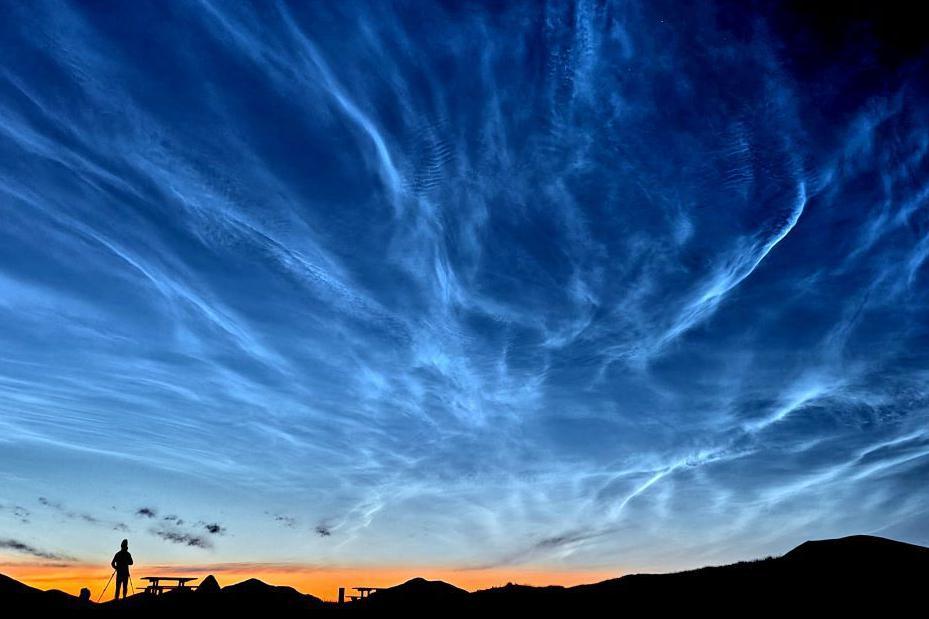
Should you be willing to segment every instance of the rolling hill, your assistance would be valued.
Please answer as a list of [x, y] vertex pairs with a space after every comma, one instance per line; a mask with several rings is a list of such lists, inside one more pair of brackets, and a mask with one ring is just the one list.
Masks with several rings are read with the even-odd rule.
[[124, 600], [99, 604], [86, 603], [59, 591], [40, 591], [0, 574], [0, 608], [10, 611], [53, 613], [60, 615], [116, 615], [177, 618], [199, 616], [310, 616], [334, 614], [393, 615], [490, 616], [541, 614], [594, 614], [711, 612], [727, 616], [776, 613], [841, 612], [879, 612], [906, 615], [924, 613], [925, 593], [929, 578], [929, 548], [872, 536], [855, 536], [838, 539], [805, 542], [783, 556], [668, 574], [634, 574], [597, 583], [567, 588], [509, 585], [470, 593], [447, 583], [417, 578], [397, 586], [375, 592], [367, 599], [339, 606], [286, 587], [277, 587], [252, 579], [222, 588], [210, 577], [205, 578], [203, 590], [152, 597], [136, 595]]

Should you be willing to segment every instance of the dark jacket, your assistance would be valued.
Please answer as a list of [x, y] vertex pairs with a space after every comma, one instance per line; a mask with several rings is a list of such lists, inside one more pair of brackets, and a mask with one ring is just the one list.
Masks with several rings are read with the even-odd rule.
[[110, 566], [116, 570], [118, 574], [129, 574], [129, 566], [133, 564], [133, 560], [131, 554], [126, 550], [119, 550], [114, 556]]

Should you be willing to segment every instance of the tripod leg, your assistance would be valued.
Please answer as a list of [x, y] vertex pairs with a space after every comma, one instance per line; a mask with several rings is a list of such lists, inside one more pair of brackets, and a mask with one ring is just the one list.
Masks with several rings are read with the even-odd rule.
[[107, 582], [103, 590], [98, 597], [98, 602], [99, 602], [109, 585], [112, 580], [114, 575], [115, 575], [115, 570], [114, 570]]

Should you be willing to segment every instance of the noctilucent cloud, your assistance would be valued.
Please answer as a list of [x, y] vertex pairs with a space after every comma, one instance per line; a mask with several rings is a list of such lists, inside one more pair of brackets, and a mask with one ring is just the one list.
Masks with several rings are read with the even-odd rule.
[[825, 42], [798, 17], [729, 4], [639, 3], [232, 3], [202, 0], [146, 3], [7, 2], [0, 9], [0, 526], [0, 555], [14, 561], [107, 561], [123, 536], [147, 562], [270, 562], [643, 569], [670, 569], [782, 552], [806, 539], [864, 532], [929, 543], [929, 313], [929, 108], [919, 58], [886, 58], [865, 30], [858, 47]]

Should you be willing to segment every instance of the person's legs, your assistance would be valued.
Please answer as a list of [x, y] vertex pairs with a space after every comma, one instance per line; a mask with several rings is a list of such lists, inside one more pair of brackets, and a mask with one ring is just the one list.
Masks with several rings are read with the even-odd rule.
[[128, 583], [128, 577], [121, 574], [117, 574], [116, 580], [115, 595], [114, 599], [119, 599], [120, 586], [122, 586], [123, 592], [123, 598], [127, 597], [126, 596], [126, 592]]

